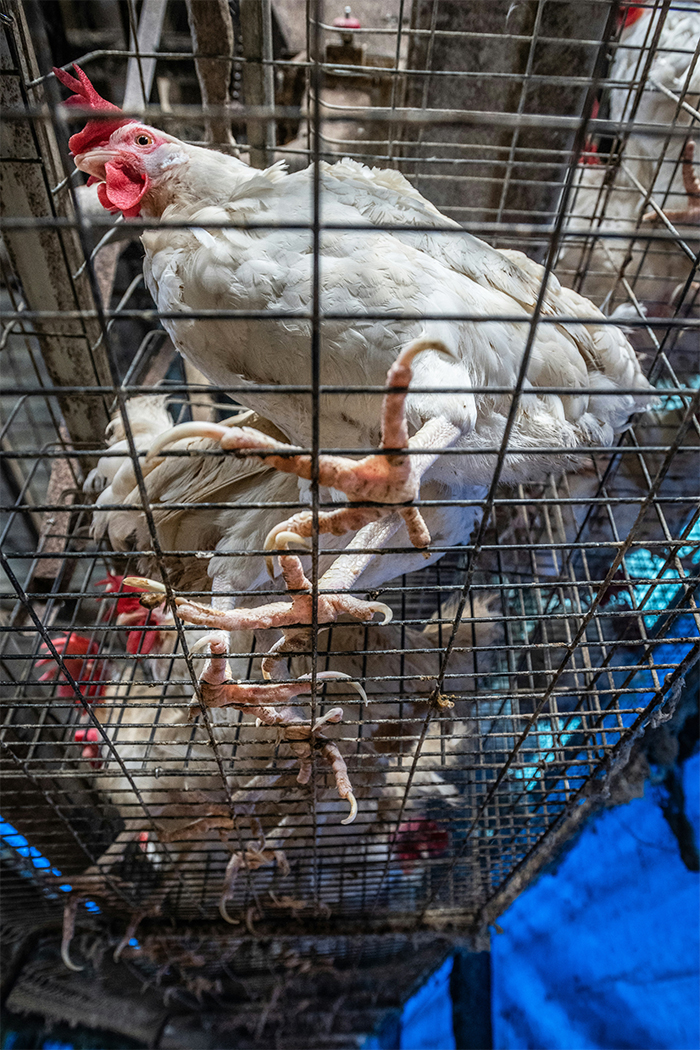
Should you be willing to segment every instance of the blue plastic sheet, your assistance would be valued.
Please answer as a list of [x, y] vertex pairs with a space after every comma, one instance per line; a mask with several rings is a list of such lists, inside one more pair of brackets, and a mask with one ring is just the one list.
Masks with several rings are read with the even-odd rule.
[[[504, 933], [492, 937], [492, 964], [494, 1045], [499, 1050], [696, 1050], [700, 1044], [700, 877], [682, 864], [677, 844], [659, 808], [657, 790], [647, 783], [644, 797], [601, 814], [585, 830], [554, 873], [545, 875], [519, 897], [499, 921]], [[698, 833], [700, 763], [697, 756], [684, 764], [686, 810]]]

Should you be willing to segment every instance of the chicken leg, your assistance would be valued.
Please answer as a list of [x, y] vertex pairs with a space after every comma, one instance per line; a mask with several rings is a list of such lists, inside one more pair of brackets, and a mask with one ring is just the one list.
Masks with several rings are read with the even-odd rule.
[[[412, 362], [419, 353], [429, 350], [455, 357], [442, 341], [431, 339], [420, 339], [413, 342], [401, 352], [387, 374], [387, 388], [382, 407], [382, 453], [370, 455], [358, 461], [345, 456], [321, 455], [318, 461], [319, 485], [344, 492], [351, 505], [337, 510], [318, 513], [318, 532], [338, 535], [357, 530], [396, 511], [405, 521], [411, 543], [418, 548], [428, 547], [430, 535], [420, 512], [415, 506], [395, 506], [409, 503], [418, 497], [421, 477], [437, 458], [440, 450], [450, 445], [459, 436], [458, 428], [439, 416], [428, 421], [410, 441], [404, 410], [412, 374]], [[246, 456], [259, 456], [278, 470], [311, 480], [313, 473], [313, 458], [297, 447], [286, 444], [250, 428], [200, 423], [190, 423], [178, 426], [162, 435], [149, 450], [147, 458], [153, 458], [166, 446], [186, 437], [205, 436], [219, 440], [222, 449]], [[313, 516], [309, 510], [294, 515], [271, 530], [266, 539], [266, 550], [274, 549], [279, 538], [302, 538], [312, 536]], [[411, 447], [437, 450], [424, 456], [408, 456], [405, 451]], [[376, 506], [352, 506], [362, 502], [376, 502]]]
[[[217, 631], [260, 630], [278, 628], [284, 631], [285, 653], [307, 648], [306, 639], [313, 620], [314, 601], [317, 602], [317, 624], [323, 625], [335, 622], [340, 616], [345, 615], [362, 622], [370, 621], [376, 612], [382, 612], [384, 624], [391, 620], [392, 612], [386, 604], [375, 601], [366, 601], [345, 593], [319, 593], [316, 599], [312, 592], [312, 585], [304, 573], [301, 562], [294, 554], [280, 554], [280, 564], [286, 585], [293, 594], [291, 602], [276, 602], [253, 609], [220, 609], [200, 604], [181, 597], [175, 597], [178, 615], [187, 623]], [[152, 594], [164, 595], [166, 589], [162, 583], [142, 577], [127, 577], [127, 585]], [[319, 582], [319, 589], [324, 588], [324, 576]]]
[[[340, 822], [347, 825], [355, 819], [357, 807], [346, 765], [336, 745], [320, 732], [326, 725], [339, 722], [343, 715], [342, 708], [333, 708], [313, 723], [302, 719], [292, 707], [271, 707], [270, 703], [281, 704], [303, 694], [310, 693], [312, 688], [311, 675], [306, 675], [293, 682], [241, 683], [233, 681], [225, 656], [226, 644], [217, 633], [201, 641], [209, 647], [210, 659], [201, 677], [202, 698], [208, 707], [235, 706], [249, 711], [265, 725], [279, 727], [285, 740], [300, 763], [297, 781], [301, 784], [307, 784], [311, 778], [313, 750], [319, 750], [331, 768], [340, 797], [349, 801], [351, 809], [350, 815]], [[350, 677], [340, 672], [318, 672], [317, 680], [345, 680]], [[360, 685], [348, 680], [348, 685], [355, 689], [367, 703], [366, 694]]]
[[[687, 205], [685, 209], [669, 210], [664, 210], [663, 214], [673, 225], [700, 225], [700, 180], [696, 172], [694, 162], [695, 146], [693, 140], [687, 140], [682, 153], [682, 172], [684, 188], [687, 198]], [[652, 210], [644, 214], [642, 221], [648, 223], [658, 221], [660, 217], [656, 211]]]

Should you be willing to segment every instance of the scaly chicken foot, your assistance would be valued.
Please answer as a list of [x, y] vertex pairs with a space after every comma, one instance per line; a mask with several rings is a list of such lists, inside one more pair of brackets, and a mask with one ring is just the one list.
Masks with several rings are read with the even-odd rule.
[[[404, 519], [411, 543], [418, 548], [426, 548], [430, 542], [430, 534], [417, 507], [396, 505], [410, 503], [418, 497], [421, 476], [435, 457], [419, 466], [414, 457], [405, 454], [410, 445], [405, 412], [405, 404], [412, 377], [412, 362], [418, 354], [430, 350], [454, 358], [453, 354], [441, 340], [417, 339], [401, 352], [387, 373], [387, 390], [382, 403], [381, 425], [383, 454], [375, 454], [356, 460], [344, 456], [320, 455], [318, 461], [318, 479], [321, 486], [343, 492], [350, 502], [371, 502], [379, 505], [364, 507], [350, 506], [318, 514], [318, 532], [342, 535], [349, 531], [356, 531], [396, 510]], [[313, 472], [313, 459], [299, 449], [249, 427], [231, 427], [202, 423], [180, 424], [161, 436], [148, 451], [148, 458], [153, 458], [167, 445], [186, 437], [205, 436], [218, 440], [222, 449], [244, 456], [259, 456], [277, 470], [311, 480]], [[311, 536], [312, 530], [312, 515], [302, 511], [273, 528], [266, 540], [266, 549], [273, 549], [280, 534], [290, 533], [297, 537]], [[431, 444], [432, 430], [440, 434], [441, 428], [427, 425], [413, 438], [419, 447]], [[450, 428], [449, 441], [456, 437], [456, 428]]]
[[[319, 580], [319, 591], [349, 591], [379, 551], [386, 547], [400, 525], [400, 519], [396, 513], [363, 527], [352, 539]], [[267, 678], [279, 678], [280, 657], [312, 651], [313, 645], [313, 634], [311, 626], [285, 630], [282, 638], [277, 641], [263, 658], [261, 664], [263, 676]], [[296, 536], [281, 534], [277, 539], [277, 544], [294, 541]], [[393, 616], [386, 606], [383, 623], [389, 622]]]
[[[348, 506], [318, 514], [318, 532], [338, 535], [370, 527], [379, 523], [395, 513], [403, 519], [410, 543], [417, 548], [425, 550], [431, 542], [430, 534], [420, 511], [416, 506], [403, 506], [388, 500], [381, 506]], [[459, 434], [458, 428], [445, 419], [438, 417], [427, 422], [407, 443], [409, 448], [435, 449], [436, 451], [410, 457], [411, 482], [414, 487], [414, 499], [418, 496], [422, 477], [439, 456], [440, 451], [452, 444]], [[269, 551], [283, 545], [299, 545], [310, 548], [306, 540], [314, 533], [314, 521], [312, 511], [301, 511], [274, 527], [267, 535], [264, 546]], [[367, 459], [389, 461], [401, 458], [407, 460], [407, 456], [374, 456]], [[268, 570], [272, 577], [271, 559], [267, 560]]]
[[[383, 624], [389, 623], [393, 615], [389, 607], [381, 603], [366, 603], [346, 593], [354, 582], [359, 564], [358, 559], [343, 557], [335, 561], [319, 582], [319, 591], [328, 590], [334, 593], [325, 596], [337, 611], [336, 620], [341, 613], [347, 613], [355, 619], [360, 619], [356, 611], [360, 602], [360, 609], [366, 605], [375, 605], [383, 615]], [[313, 635], [310, 614], [304, 624], [284, 629], [282, 638], [272, 646], [262, 661], [262, 674], [268, 678], [276, 678], [277, 662], [291, 654], [309, 651], [313, 648]], [[305, 574], [299, 558], [294, 555], [280, 554], [279, 560], [284, 580], [290, 590], [311, 590], [312, 586]], [[293, 534], [281, 533], [276, 538], [277, 549], [297, 539]], [[377, 529], [377, 523], [373, 523], [359, 532], [358, 536], [366, 535], [367, 529]], [[319, 604], [318, 624], [322, 623]], [[309, 614], [313, 611], [310, 605]]]
[[[318, 532], [339, 535], [359, 529], [397, 510], [405, 522], [410, 542], [419, 549], [430, 544], [430, 533], [417, 507], [395, 505], [410, 503], [418, 497], [421, 476], [430, 463], [425, 463], [420, 470], [417, 458], [405, 454], [411, 444], [405, 414], [405, 405], [412, 377], [412, 362], [419, 353], [430, 350], [454, 357], [444, 343], [423, 338], [413, 342], [401, 352], [388, 371], [386, 382], [388, 390], [383, 399], [381, 421], [381, 446], [385, 453], [369, 455], [358, 461], [344, 456], [323, 455], [318, 458], [318, 485], [343, 492], [351, 503], [370, 501], [380, 506], [351, 506], [320, 513], [318, 517]], [[313, 459], [307, 455], [269, 455], [276, 448], [283, 452], [293, 452], [294, 448], [265, 437], [261, 439], [257, 432], [242, 428], [229, 431], [221, 441], [222, 447], [255, 455], [259, 449], [267, 462], [278, 470], [312, 480]], [[312, 512], [301, 512], [282, 522], [269, 533], [265, 543], [266, 550], [276, 546], [278, 537], [310, 537], [313, 530]], [[427, 436], [422, 428], [417, 445], [425, 445]]]
[[264, 836], [262, 836], [258, 844], [250, 842], [245, 850], [232, 853], [226, 868], [223, 886], [218, 905], [221, 917], [229, 924], [239, 924], [239, 920], [233, 919], [229, 916], [226, 905], [233, 895], [233, 888], [239, 872], [243, 867], [253, 871], [265, 866], [277, 865], [282, 878], [290, 875], [290, 868], [284, 851], [267, 849]]
[[[302, 592], [293, 596], [291, 604], [279, 602], [253, 609], [220, 610], [181, 598], [175, 598], [179, 616], [186, 622], [225, 633], [235, 630], [281, 629], [284, 635], [272, 648], [263, 660], [263, 675], [269, 678], [275, 677], [275, 662], [290, 653], [305, 651], [312, 647], [313, 597], [311, 583], [306, 576], [299, 558], [291, 554], [280, 555], [280, 563], [284, 579], [290, 591]], [[364, 600], [342, 593], [319, 594], [317, 598], [317, 624], [321, 626], [335, 622], [344, 615], [366, 623], [378, 612], [382, 613], [384, 625], [390, 621], [393, 615], [390, 608], [382, 602]], [[350, 587], [357, 569], [354, 558], [344, 558], [344, 570], [330, 574], [332, 585], [342, 587], [344, 580]], [[128, 586], [159, 594], [166, 592], [163, 584], [141, 577], [127, 577]], [[240, 704], [264, 702], [266, 686], [251, 686], [247, 699], [243, 690], [249, 687], [236, 686]], [[204, 639], [191, 648], [193, 652], [203, 644], [209, 644], [209, 639]], [[323, 587], [327, 574], [319, 581]], [[211, 698], [209, 706], [217, 706]]]
[[[700, 179], [695, 171], [694, 158], [695, 147], [693, 141], [689, 139], [685, 143], [682, 155], [682, 173], [684, 189], [687, 197], [687, 205], [686, 209], [664, 210], [663, 214], [673, 225], [700, 225]], [[652, 210], [644, 214], [642, 221], [647, 223], [660, 221], [660, 217], [656, 211]]]
[[[345, 763], [336, 745], [321, 733], [327, 725], [340, 722], [343, 716], [343, 708], [335, 707], [313, 723], [302, 719], [293, 707], [269, 707], [269, 703], [285, 703], [298, 696], [310, 693], [312, 686], [311, 676], [307, 675], [293, 682], [243, 683], [233, 681], [225, 655], [226, 645], [217, 634], [207, 639], [210, 652], [209, 660], [200, 678], [203, 700], [207, 706], [216, 707], [233, 706], [248, 711], [263, 724], [281, 728], [283, 737], [300, 763], [297, 781], [304, 786], [309, 782], [312, 770], [312, 755], [314, 750], [318, 750], [331, 769], [339, 796], [350, 804], [350, 815], [340, 822], [346, 825], [356, 819], [357, 805]], [[364, 689], [341, 672], [318, 672], [317, 680], [344, 680], [367, 701]]]
[[[300, 560], [291, 554], [279, 557], [283, 574], [289, 590], [302, 592], [292, 595], [292, 602], [276, 602], [253, 609], [221, 610], [179, 597], [175, 598], [178, 614], [187, 623], [225, 632], [250, 630], [303, 628], [312, 624], [314, 599], [311, 583], [304, 574]], [[386, 604], [375, 601], [366, 601], [344, 593], [334, 594], [318, 594], [317, 599], [317, 621], [319, 625], [334, 623], [341, 615], [348, 615], [357, 621], [368, 622], [378, 612], [383, 614], [383, 624], [391, 621], [392, 613]], [[126, 577], [127, 585], [153, 593], [166, 593], [163, 584], [143, 577]]]

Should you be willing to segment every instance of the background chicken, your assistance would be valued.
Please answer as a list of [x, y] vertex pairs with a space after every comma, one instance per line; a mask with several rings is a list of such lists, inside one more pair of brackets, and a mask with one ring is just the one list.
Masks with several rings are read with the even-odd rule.
[[[511, 400], [508, 394], [489, 394], [489, 386], [515, 386], [544, 271], [520, 253], [495, 251], [444, 218], [395, 171], [378, 171], [347, 161], [320, 168], [323, 221], [347, 227], [341, 231], [323, 231], [321, 309], [345, 319], [321, 321], [320, 383], [381, 386], [399, 351], [421, 346], [426, 352], [412, 362], [416, 385], [450, 389], [477, 386], [479, 394], [419, 394], [388, 398], [382, 421], [370, 394], [322, 395], [319, 406], [320, 444], [325, 447], [373, 450], [383, 440], [390, 448], [412, 446], [426, 451], [424, 457], [378, 456], [361, 461], [320, 461], [323, 501], [342, 498], [388, 505], [385, 511], [350, 509], [320, 516], [320, 530], [347, 531], [369, 522], [356, 546], [425, 546], [430, 536], [437, 548], [467, 541], [478, 511], [449, 504], [449, 499], [481, 498], [492, 479], [494, 454], [503, 437]], [[311, 304], [311, 169], [287, 176], [279, 164], [263, 172], [125, 119], [111, 106], [109, 124], [92, 121], [70, 141], [77, 165], [99, 183], [100, 200], [111, 210], [187, 223], [188, 229], [158, 229], [144, 234], [146, 280], [174, 343], [214, 384], [244, 387], [243, 400], [304, 448], [311, 443], [313, 414], [308, 394], [256, 390], [257, 384], [292, 385], [309, 379], [311, 326], [303, 315]], [[592, 325], [565, 326], [540, 324], [532, 343], [525, 394], [516, 415], [501, 480], [527, 482], [576, 463], [575, 449], [611, 440], [649, 390], [627, 338], [617, 329]], [[399, 558], [364, 556], [343, 559], [332, 580], [337, 590], [377, 587], [397, 574], [425, 565], [423, 549]], [[552, 278], [542, 296], [543, 315], [595, 317], [595, 308]], [[286, 446], [255, 433], [194, 426], [176, 436], [218, 436], [226, 447], [271, 453]], [[223, 308], [262, 312], [266, 319], [177, 320], [168, 314]], [[407, 507], [378, 524], [375, 518], [419, 494], [446, 503], [429, 509], [421, 532], [416, 509]], [[59, 79], [78, 92], [75, 98], [99, 111], [106, 106], [81, 72], [79, 82], [58, 71]], [[514, 316], [514, 320], [478, 325], [446, 319], [466, 312], [482, 316]], [[536, 394], [537, 387], [587, 388], [590, 383], [605, 393]], [[274, 462], [309, 478], [310, 462], [301, 456]], [[434, 232], [390, 232], [397, 224], [429, 226]], [[412, 370], [406, 367], [390, 381], [405, 388]], [[546, 446], [571, 450], [571, 454], [531, 455]], [[271, 315], [279, 311], [301, 315], [278, 324]], [[289, 525], [295, 533], [305, 531], [297, 515]], [[446, 446], [469, 455], [439, 456]], [[301, 229], [283, 229], [291, 214]], [[227, 228], [206, 228], [207, 223], [229, 224]], [[375, 231], [351, 229], [368, 223]], [[221, 616], [206, 625], [222, 626]]]
[[[294, 503], [299, 495], [295, 479], [275, 471], [256, 459], [240, 459], [218, 453], [218, 442], [197, 436], [174, 443], [169, 450], [175, 454], [158, 459], [145, 459], [145, 454], [154, 442], [173, 427], [164, 394], [132, 398], [127, 404], [127, 413], [138, 451], [144, 454], [140, 463], [162, 550], [173, 552], [164, 559], [174, 586], [184, 590], [208, 591], [214, 576], [225, 582], [227, 590], [251, 591], [270, 583], [262, 558], [226, 558], [226, 551], [262, 550], [265, 536], [280, 518], [275, 503]], [[123, 551], [132, 548], [143, 551], [151, 547], [150, 536], [120, 414], [115, 415], [106, 432], [109, 454], [102, 457], [86, 481], [86, 492], [97, 495], [91, 531], [95, 540], [107, 537], [114, 550]], [[248, 412], [236, 417], [270, 435], [278, 433], [273, 425]], [[158, 575], [155, 556], [142, 556], [137, 567], [146, 576]], [[196, 555], [206, 552], [215, 553], [220, 549], [223, 555], [213, 563]], [[209, 504], [234, 504], [228, 507], [210, 507]]]
[[[632, 7], [625, 9], [625, 19], [609, 73], [609, 120], [622, 124], [632, 120], [641, 125], [658, 124], [660, 134], [647, 134], [634, 130], [622, 134], [609, 161], [603, 153], [588, 158], [595, 162], [580, 165], [577, 172], [577, 189], [572, 201], [568, 232], [601, 233], [592, 245], [567, 235], [557, 269], [564, 281], [572, 284], [596, 302], [618, 306], [630, 302], [631, 316], [639, 316], [630, 301], [630, 288], [619, 283], [611, 288], [611, 273], [627, 279], [638, 301], [654, 314], [668, 306], [673, 294], [690, 273], [692, 262], [674, 241], [646, 239], [651, 226], [642, 222], [644, 214], [655, 217], [652, 206], [672, 212], [677, 223], [694, 221], [684, 184], [681, 157], [686, 139], [668, 130], [685, 124], [693, 137], [692, 117], [685, 106], [697, 108], [700, 91], [700, 66], [694, 58], [700, 34], [700, 5], [692, 0], [678, 9]], [[653, 50], [648, 76], [642, 76]], [[662, 220], [655, 224], [663, 230]]]

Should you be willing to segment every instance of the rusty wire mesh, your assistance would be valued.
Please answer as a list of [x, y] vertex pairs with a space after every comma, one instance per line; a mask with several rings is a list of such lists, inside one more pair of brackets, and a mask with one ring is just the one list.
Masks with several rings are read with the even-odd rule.
[[[41, 40], [32, 45], [21, 4], [5, 8], [3, 70], [8, 111], [2, 162], [12, 192], [3, 226], [3, 420], [2, 771], [4, 914], [56, 923], [68, 894], [81, 888], [79, 928], [111, 921], [118, 941], [133, 914], [147, 911], [146, 930], [224, 929], [217, 907], [232, 854], [242, 858], [228, 905], [234, 944], [265, 932], [295, 938], [300, 956], [312, 950], [301, 934], [327, 935], [320, 955], [357, 957], [340, 938], [385, 931], [476, 930], [492, 919], [588, 812], [639, 731], [675, 699], [698, 652], [698, 418], [697, 244], [668, 222], [641, 224], [641, 212], [682, 203], [680, 150], [698, 120], [697, 97], [665, 91], [674, 119], [655, 126], [644, 114], [661, 27], [688, 3], [648, 3], [654, 17], [637, 51], [620, 41], [626, 5], [538, 3], [469, 5], [473, 21], [458, 18], [460, 4], [415, 0], [338, 42], [333, 10], [291, 5], [306, 51], [273, 54], [278, 111], [272, 120], [254, 83], [223, 112], [268, 161], [286, 159], [298, 167], [343, 155], [399, 170], [446, 214], [499, 247], [523, 249], [610, 314], [619, 306], [660, 400], [610, 447], [580, 451], [580, 469], [531, 487], [493, 487], [471, 541], [420, 572], [391, 579], [380, 594], [395, 612], [391, 625], [334, 625], [291, 665], [291, 674], [340, 669], [365, 687], [368, 702], [343, 684], [317, 682], [316, 715], [340, 701], [345, 716], [334, 732], [360, 801], [357, 821], [346, 827], [328, 769], [318, 760], [309, 786], [297, 786], [292, 754], [271, 729], [230, 708], [189, 715], [202, 658], [182, 651], [191, 629], [139, 613], [125, 623], [123, 593], [106, 593], [104, 580], [137, 573], [139, 550], [117, 551], [90, 538], [92, 503], [82, 484], [103, 451], [105, 426], [131, 396], [165, 392], [173, 420], [225, 418], [245, 396], [240, 388], [214, 388], [188, 370], [163, 332], [144, 285], [135, 237], [103, 241], [111, 220], [84, 206], [66, 149], [66, 121]], [[183, 5], [170, 4], [158, 47], [147, 119], [192, 142], [206, 135]], [[95, 47], [77, 23], [67, 38], [74, 58], [114, 102], [135, 68], [143, 82], [149, 51], [106, 37]], [[178, 559], [203, 575], [212, 548], [159, 550], [152, 521], [147, 543], [164, 577]], [[231, 658], [235, 678], [260, 682], [261, 642], [244, 636]], [[256, 501], [202, 505], [203, 537], [215, 513], [236, 514]], [[245, 68], [267, 68], [238, 47], [232, 84], [245, 83]], [[636, 165], [649, 142], [655, 154], [651, 182], [640, 182]], [[634, 62], [627, 80], [614, 80], [611, 71], [626, 47]], [[262, 550], [233, 547], [228, 557], [261, 559]], [[177, 589], [208, 601], [203, 583]], [[699, 41], [683, 60], [693, 76]], [[318, 397], [319, 368], [304, 389]], [[87, 639], [77, 658], [67, 636]], [[614, 91], [619, 117], [605, 110]], [[281, 145], [259, 132], [273, 126]], [[281, 501], [280, 518], [299, 506]]]

